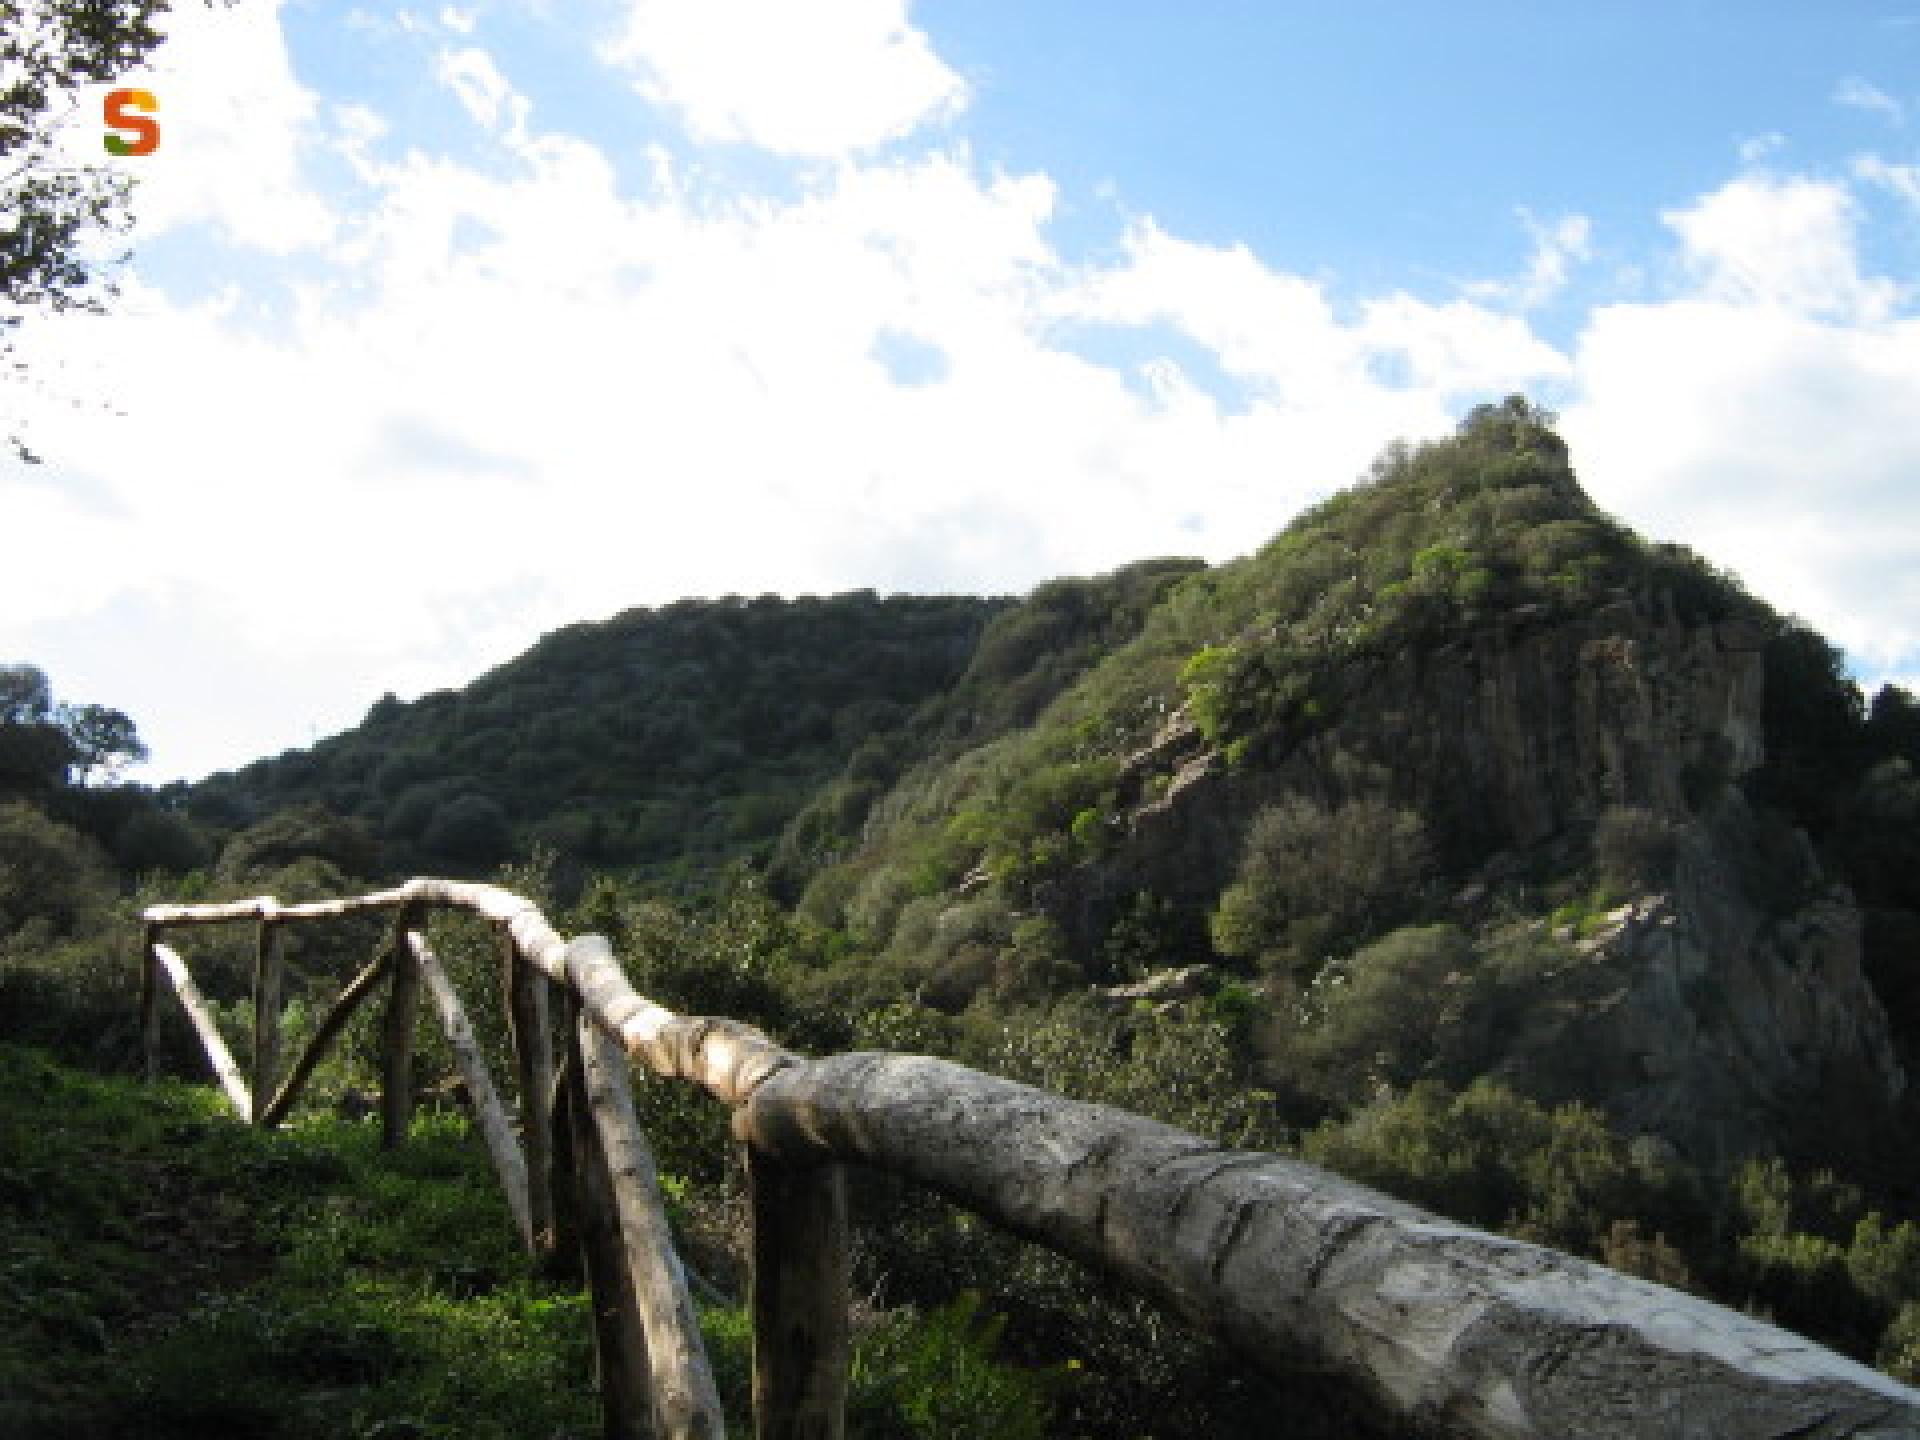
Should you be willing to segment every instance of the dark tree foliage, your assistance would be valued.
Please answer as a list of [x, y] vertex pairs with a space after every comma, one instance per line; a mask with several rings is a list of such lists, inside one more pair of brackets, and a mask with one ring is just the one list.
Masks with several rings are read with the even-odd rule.
[[237, 880], [279, 868], [309, 856], [325, 860], [347, 876], [366, 876], [374, 873], [377, 848], [364, 823], [336, 815], [319, 805], [310, 803], [281, 810], [232, 837], [223, 848], [219, 867], [222, 873]]
[[127, 765], [145, 760], [149, 753], [132, 719], [121, 710], [95, 703], [66, 708], [62, 713], [62, 723], [73, 745], [75, 767], [83, 784], [98, 776], [113, 778]]
[[682, 601], [658, 610], [635, 609], [602, 623], [569, 626], [462, 690], [433, 693], [409, 704], [383, 696], [359, 729], [196, 785], [190, 806], [197, 816], [243, 820], [310, 803], [358, 820], [382, 837], [386, 869], [483, 869], [536, 843], [553, 848], [575, 884], [584, 866], [640, 869], [665, 887], [699, 888], [735, 858], [765, 858], [791, 817], [862, 747], [882, 746], [922, 705], [961, 675], [986, 624], [1006, 603], [972, 597], [881, 597], [868, 590], [829, 598]]
[[145, 759], [148, 753], [131, 718], [117, 709], [95, 704], [55, 705], [46, 675], [37, 666], [23, 664], [0, 667], [0, 794], [49, 795], [70, 781], [82, 785], [98, 780], [114, 780], [126, 765]]
[[73, 753], [71, 739], [55, 721], [51, 689], [45, 673], [33, 665], [0, 666], [0, 794], [29, 795], [49, 793], [63, 781]]
[[[12, 360], [11, 333], [29, 312], [101, 308], [113, 289], [101, 274], [91, 248], [99, 238], [125, 229], [129, 218], [130, 176], [108, 165], [71, 166], [58, 163], [56, 129], [73, 116], [79, 87], [113, 80], [136, 68], [162, 40], [154, 22], [168, 10], [168, 0], [0, 0], [0, 360]], [[17, 434], [8, 440], [20, 459], [35, 460]]]
[[1849, 678], [1841, 651], [1808, 627], [1793, 621], [1778, 630], [1765, 651], [1766, 681], [1762, 707], [1768, 761], [1750, 788], [1756, 795], [1784, 810], [1821, 842], [1828, 838], [1841, 815], [1845, 799], [1864, 767], [1869, 753], [1864, 699], [1857, 685]]
[[498, 802], [483, 796], [469, 794], [458, 797], [437, 811], [426, 828], [421, 840], [423, 849], [464, 866], [493, 866], [507, 859], [512, 849], [512, 836], [506, 813]]
[[55, 130], [73, 106], [79, 87], [110, 81], [137, 67], [162, 40], [154, 22], [168, 9], [167, 0], [0, 0], [0, 73], [9, 83], [0, 92], [0, 213], [7, 217], [0, 231], [0, 292], [12, 307], [62, 309], [99, 303], [88, 291], [95, 278], [82, 249], [92, 234], [124, 225], [129, 186], [125, 175], [104, 165], [71, 170], [55, 163]]

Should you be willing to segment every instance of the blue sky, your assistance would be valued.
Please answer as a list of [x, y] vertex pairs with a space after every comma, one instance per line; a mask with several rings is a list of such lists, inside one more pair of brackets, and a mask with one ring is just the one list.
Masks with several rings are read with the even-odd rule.
[[[1689, 542], [1843, 644], [1863, 679], [1920, 677], [1920, 5], [1895, 3], [1297, 5], [1001, 0], [629, 0], [403, 5], [253, 0], [241, 7], [185, 6], [147, 81], [161, 99], [161, 153], [121, 162], [141, 179], [134, 262], [111, 315], [34, 320], [21, 334], [31, 376], [13, 408], [43, 466], [0, 468], [0, 524], [43, 540], [0, 576], [0, 658], [39, 662], [62, 695], [128, 708], [155, 747], [150, 779], [228, 767], [353, 723], [377, 696], [461, 683], [560, 625], [691, 594], [892, 589], [1006, 591], [1159, 553], [1243, 554], [1397, 438], [1442, 434], [1469, 405], [1519, 388], [1555, 406], [1595, 499], [1659, 538]], [[84, 104], [69, 151], [98, 155]]]

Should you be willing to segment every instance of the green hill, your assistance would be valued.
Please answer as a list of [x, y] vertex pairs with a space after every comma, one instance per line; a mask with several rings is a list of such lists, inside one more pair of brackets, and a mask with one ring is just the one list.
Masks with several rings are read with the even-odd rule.
[[[1920, 1166], [1912, 1159], [1920, 1012], [1920, 705], [1893, 686], [1866, 701], [1827, 642], [1680, 547], [1647, 542], [1594, 507], [1547, 415], [1519, 399], [1475, 410], [1448, 439], [1388, 449], [1369, 474], [1231, 565], [1167, 559], [1042, 586], [1027, 597], [691, 601], [563, 631], [462, 690], [378, 704], [356, 730], [175, 793], [79, 782], [57, 732], [83, 709], [52, 706], [44, 675], [20, 667], [19, 785], [0, 775], [0, 1034], [98, 1065], [124, 1063], [130, 1041], [129, 917], [142, 898], [310, 897], [413, 871], [495, 874], [543, 903], [564, 931], [609, 934], [640, 989], [681, 1011], [743, 1018], [803, 1050], [921, 1050], [1208, 1133], [1226, 1145], [1294, 1151], [1446, 1213], [1754, 1308], [1911, 1381], [1920, 1374]], [[1146, 1306], [1099, 1293], [1077, 1272], [894, 1185], [860, 1187], [859, 1285], [878, 1307], [865, 1434], [1005, 1432], [1050, 1411], [1057, 1434], [1264, 1435], [1282, 1404], [1304, 1437], [1375, 1433], [1316, 1380], [1268, 1391]], [[0, 1368], [50, 1347], [68, 1395], [102, 1373], [124, 1298], [45, 1259], [74, 1249], [44, 1138], [18, 1117], [0, 1133], [0, 1172], [37, 1177], [0, 1191], [29, 1267], [0, 1307], [25, 1337]], [[696, 1263], [725, 1278], [737, 1263], [739, 1188], [718, 1116], [662, 1085], [640, 1095]], [[277, 1292], [322, 1352], [372, 1324], [396, 1370], [340, 1381], [382, 1416], [400, 1415], [435, 1372], [407, 1317], [300, 1316], [314, 1299]], [[295, 1035], [364, 955], [365, 935], [346, 948], [290, 943]], [[249, 950], [239, 942], [196, 950], [202, 981], [244, 1056]], [[484, 935], [435, 936], [497, 1050], [495, 959]], [[216, 1329], [250, 1259], [206, 1298], [137, 1320], [159, 1337]], [[979, 1379], [972, 1421], [926, 1408], [950, 1362]], [[86, 1141], [70, 1164], [151, 1173], [129, 1139]], [[322, 1098], [373, 1085], [367, 1040], [352, 1038]], [[302, 1165], [221, 1150], [182, 1196], [209, 1194], [220, 1167]], [[526, 1340], [525, 1363], [568, 1367], [577, 1339]], [[78, 1094], [30, 1060], [21, 1086]], [[353, 1194], [378, 1184], [348, 1159], [339, 1180]], [[308, 1380], [275, 1373], [273, 1393], [307, 1395]], [[177, 1031], [169, 1065], [197, 1073]], [[355, 1209], [353, 1244], [379, 1224]], [[535, 1287], [526, 1306], [572, 1303]]]
[[[882, 597], [863, 592], [827, 598], [690, 601], [565, 628], [461, 690], [436, 692], [409, 704], [383, 698], [352, 731], [202, 782], [191, 792], [191, 813], [221, 828], [244, 827], [307, 806], [362, 827], [364, 843], [353, 869], [474, 871], [545, 844], [578, 865], [638, 870], [666, 882], [689, 882], [735, 858], [764, 853], [790, 817], [874, 735], [886, 735], [962, 673], [984, 626], [1009, 603], [972, 597]], [[276, 857], [241, 851], [235, 864], [269, 863]]]

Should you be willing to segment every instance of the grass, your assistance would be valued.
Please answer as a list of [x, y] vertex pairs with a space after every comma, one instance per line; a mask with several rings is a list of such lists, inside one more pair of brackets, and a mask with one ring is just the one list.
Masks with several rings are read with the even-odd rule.
[[[586, 1297], [541, 1284], [519, 1251], [505, 1204], [463, 1117], [422, 1115], [401, 1151], [381, 1152], [378, 1123], [314, 1116], [270, 1134], [237, 1123], [213, 1089], [72, 1070], [39, 1051], [0, 1043], [0, 1435], [10, 1440], [455, 1440], [585, 1440], [600, 1433]], [[870, 1440], [981, 1436], [1018, 1440], [1042, 1436], [1060, 1377], [996, 1359], [1000, 1326], [968, 1296], [924, 1313], [902, 1309], [867, 1318], [855, 1340], [848, 1433]], [[701, 1316], [731, 1433], [748, 1433], [749, 1325], [743, 1307], [717, 1306]]]
[[233, 1122], [210, 1090], [167, 1084], [154, 1087], [62, 1068], [39, 1053], [0, 1046], [0, 1433], [21, 1440], [224, 1435], [238, 1437], [583, 1437], [597, 1433], [584, 1299], [540, 1290], [517, 1251], [505, 1206], [460, 1120], [424, 1117], [401, 1153], [380, 1154], [377, 1126], [318, 1118], [270, 1136]]

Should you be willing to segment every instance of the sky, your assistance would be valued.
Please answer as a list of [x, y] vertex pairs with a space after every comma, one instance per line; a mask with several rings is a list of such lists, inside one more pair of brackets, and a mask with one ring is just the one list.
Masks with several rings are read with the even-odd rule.
[[1111, 0], [478, 0], [460, 5], [184, 0], [141, 83], [158, 98], [161, 146], [150, 156], [105, 159], [98, 94], [81, 95], [61, 139], [73, 159], [125, 167], [137, 182], [130, 260], [109, 314], [32, 317], [0, 413], [43, 463], [0, 459], [0, 661], [40, 664], [60, 698], [127, 709], [154, 752], [137, 779], [196, 778], [352, 726], [376, 699], [462, 684], [564, 625], [689, 596], [895, 591], [1007, 593], [1161, 554], [1224, 561], [1257, 548], [1304, 506], [1351, 482], [1392, 439], [1444, 435], [1472, 405], [1519, 390], [1557, 411], [1588, 493], [1654, 539], [1685, 542], [1842, 646], [1863, 685], [1920, 678], [1920, 0], [1712, 0], [1319, 4]]

